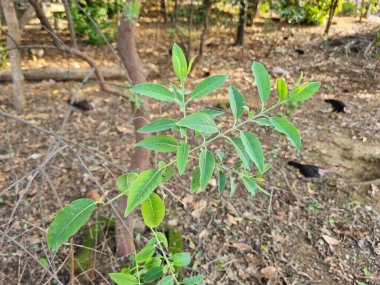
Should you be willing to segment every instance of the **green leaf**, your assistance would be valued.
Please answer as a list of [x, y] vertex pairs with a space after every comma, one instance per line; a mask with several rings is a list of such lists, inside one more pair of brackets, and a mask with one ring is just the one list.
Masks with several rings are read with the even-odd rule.
[[174, 127], [175, 127], [175, 120], [170, 118], [160, 118], [148, 124], [141, 128], [136, 132], [141, 133], [148, 133], [161, 131], [170, 129]]
[[225, 174], [221, 171], [219, 171], [218, 174], [218, 190], [220, 194], [222, 194], [226, 185], [226, 178]]
[[243, 97], [239, 91], [233, 86], [230, 86], [228, 91], [229, 95], [229, 99], [230, 105], [234, 118], [237, 119], [243, 114], [244, 108], [244, 107], [246, 104]]
[[179, 90], [173, 83], [170, 83], [171, 86], [173, 90], [173, 92], [177, 102], [178, 102], [180, 106], [183, 106], [185, 97], [184, 95], [184, 91], [183, 90]]
[[123, 273], [109, 273], [110, 278], [118, 285], [134, 285], [139, 284], [139, 283], [136, 277], [132, 275]]
[[252, 162], [245, 150], [244, 146], [240, 138], [229, 138], [230, 141], [239, 157], [243, 163], [244, 168], [245, 168], [249, 170], [251, 168], [252, 164]]
[[188, 76], [191, 71], [192, 66], [196, 58], [196, 56], [193, 56], [190, 60], [188, 67], [187, 73], [186, 76]]
[[57, 250], [72, 236], [79, 231], [80, 228], [85, 225], [88, 220], [95, 209], [97, 202], [86, 198], [82, 198], [74, 201], [67, 205], [63, 208], [57, 213], [55, 218], [48, 228], [47, 235], [47, 241], [48, 247], [52, 250]]
[[172, 275], [169, 275], [159, 281], [157, 284], [158, 285], [173, 285], [174, 283], [174, 279]]
[[191, 184], [191, 190], [190, 188], [191, 193], [195, 193], [200, 187], [200, 169], [201, 168], [197, 167], [194, 172], [192, 177]]
[[183, 280], [182, 283], [184, 285], [196, 285], [198, 284], [205, 279], [206, 276], [204, 275], [197, 275], [199, 276], [190, 277]]
[[256, 123], [262, 126], [273, 126], [270, 120], [266, 118], [259, 118], [255, 120]]
[[248, 191], [249, 192], [253, 195], [256, 195], [258, 187], [258, 186], [255, 180], [249, 177], [243, 176], [242, 177], [243, 183]]
[[165, 166], [167, 167], [163, 168], [162, 178], [162, 182], [165, 182], [169, 180], [174, 173], [174, 169], [170, 166]]
[[183, 267], [189, 265], [191, 261], [191, 257], [189, 253], [185, 252], [181, 252], [183, 253], [179, 253], [173, 254], [170, 258], [170, 259], [173, 263], [175, 266], [179, 267]]
[[117, 182], [116, 180], [116, 185], [120, 192], [126, 194], [129, 192], [127, 191], [131, 184], [138, 175], [136, 171], [132, 171], [132, 172], [124, 174], [118, 177]]
[[299, 77], [295, 83], [294, 86], [295, 87], [299, 85], [303, 79], [303, 73], [301, 70]]
[[263, 103], [267, 100], [270, 94], [270, 80], [268, 72], [262, 64], [256, 61], [254, 61], [252, 65], [252, 71], [256, 81], [257, 87], [262, 104]]
[[182, 86], [184, 83], [186, 78], [187, 72], [188, 71], [186, 58], [180, 46], [175, 43], [174, 44], [172, 50], [172, 63], [174, 72], [177, 77], [180, 81]]
[[155, 248], [154, 243], [147, 243], [145, 247], [140, 250], [141, 251], [137, 253], [135, 257], [136, 263], [140, 264], [141, 263], [148, 261], [153, 255], [155, 251]]
[[224, 81], [229, 77], [226, 75], [215, 75], [207, 78], [201, 81], [194, 89], [190, 98], [191, 99], [197, 99], [206, 96], [214, 91], [223, 85]]
[[322, 83], [318, 82], [308, 82], [310, 83], [305, 83], [299, 86], [298, 86], [292, 90], [288, 97], [288, 101], [291, 102], [301, 102], [306, 100], [313, 96], [319, 89]]
[[159, 84], [149, 83], [143, 83], [138, 85], [137, 85], [130, 89], [134, 92], [145, 96], [146, 96], [154, 98], [154, 99], [168, 102], [172, 102], [175, 101], [174, 95], [171, 93], [169, 89], [164, 86]]
[[153, 193], [142, 203], [141, 208], [141, 210], [144, 221], [144, 222], [148, 227], [152, 228], [156, 227], [161, 224], [164, 218], [165, 214], [165, 207], [164, 203], [160, 197], [160, 196], [155, 193]]
[[158, 267], [154, 267], [150, 269], [149, 269], [145, 275], [144, 278], [144, 282], [149, 283], [159, 278], [163, 275], [163, 271], [162, 268]]
[[147, 261], [146, 262], [144, 266], [144, 268], [148, 270], [154, 267], [160, 267], [162, 263], [162, 259], [158, 257], [152, 257]]
[[218, 129], [215, 123], [211, 117], [203, 113], [199, 112], [190, 115], [181, 119], [181, 120], [176, 123], [177, 126], [180, 126], [204, 133], [209, 133], [207, 134], [219, 132], [218, 131]]
[[285, 82], [284, 78], [278, 78], [277, 81], [277, 91], [279, 98], [280, 102], [281, 101], [285, 100], [288, 94], [288, 88]]
[[40, 257], [39, 256], [39, 260], [42, 265], [46, 267], [49, 267], [49, 262], [46, 258]]
[[164, 248], [168, 248], [168, 242], [165, 234], [161, 232], [156, 232], [156, 237], [154, 238], [156, 238], [166, 247]]
[[285, 134], [298, 151], [300, 150], [301, 146], [301, 138], [299, 133], [296, 127], [291, 123], [285, 119], [280, 117], [273, 117], [275, 118], [270, 118], [271, 123], [272, 123], [276, 130]]
[[152, 136], [144, 139], [136, 144], [136, 146], [143, 147], [147, 149], [156, 151], [161, 152], [169, 152], [176, 151], [178, 146], [178, 142], [177, 141], [174, 137], [166, 135], [155, 135], [157, 136]]
[[160, 185], [162, 178], [162, 171], [154, 169], [149, 169], [139, 174], [137, 178], [133, 182], [131, 186], [128, 191], [129, 191], [127, 206], [125, 212], [125, 216], [128, 216], [133, 209], [145, 201], [156, 188]]
[[250, 159], [254, 162], [256, 166], [262, 174], [264, 171], [264, 159], [262, 147], [260, 142], [258, 138], [253, 134], [249, 132], [241, 132], [241, 137], [240, 135], [241, 140]]
[[182, 175], [184, 172], [185, 171], [188, 160], [189, 150], [189, 144], [185, 142], [186, 143], [180, 144], [177, 150], [177, 166], [179, 174]]
[[208, 115], [213, 118], [224, 114], [224, 112], [219, 110], [211, 109], [202, 109], [204, 110], [200, 110], [199, 113], [203, 113], [207, 115]]
[[209, 151], [205, 150], [201, 152], [199, 159], [200, 179], [200, 188], [205, 189], [208, 183], [212, 176], [215, 166], [215, 160], [214, 155]]

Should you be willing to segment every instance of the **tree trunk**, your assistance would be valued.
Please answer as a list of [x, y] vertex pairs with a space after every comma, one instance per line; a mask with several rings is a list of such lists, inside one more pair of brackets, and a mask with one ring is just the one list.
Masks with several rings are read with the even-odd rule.
[[209, 16], [211, 9], [211, 0], [204, 0], [203, 3], [203, 4], [205, 8], [204, 25], [200, 40], [199, 55], [200, 58], [203, 54], [204, 46], [205, 39], [207, 35], [209, 24]]
[[258, 8], [259, 0], [248, 0], [247, 5], [247, 13], [246, 26], [251, 27], [253, 24], [254, 19], [256, 15]]
[[362, 0], [360, 8], [360, 15], [359, 22], [361, 22], [364, 15], [363, 9], [365, 2], [365, 0]]
[[188, 44], [187, 48], [186, 55], [187, 60], [189, 60], [191, 52], [192, 46], [191, 48], [192, 39], [192, 35], [191, 37], [192, 32], [192, 28], [193, 12], [193, 0], [190, 0], [190, 7], [188, 21]]
[[327, 36], [328, 35], [332, 22], [334, 16], [339, 0], [331, 0], [330, 10], [329, 15], [328, 21], [324, 32]]
[[176, 23], [177, 21], [178, 14], [179, 4], [179, 0], [175, 0], [174, 6], [173, 17], [173, 22]]
[[234, 45], [243, 45], [244, 39], [244, 35], [245, 17], [245, 2], [244, 0], [240, 0], [239, 3], [239, 19], [236, 37], [236, 41], [235, 41]]
[[[146, 82], [146, 77], [141, 71], [142, 67], [142, 63], [136, 49], [135, 36], [135, 25], [133, 21], [126, 19], [126, 17], [122, 17], [118, 30], [119, 33], [117, 43], [118, 49], [123, 62], [134, 85], [135, 84]], [[124, 196], [117, 201], [117, 210], [119, 214], [116, 220], [116, 232], [117, 252], [118, 256], [128, 256], [134, 252], [133, 219], [133, 213], [126, 218], [124, 218], [124, 214], [127, 202], [127, 197]], [[133, 109], [132, 113], [134, 114], [133, 123], [135, 132], [134, 134], [136, 143], [146, 137], [146, 134], [141, 134], [136, 131], [145, 125], [149, 120], [149, 105], [148, 100], [144, 97], [144, 102], [140, 109], [136, 109], [136, 106], [132, 105]], [[131, 160], [130, 170], [137, 169], [141, 171], [145, 170], [150, 167], [150, 151], [144, 148], [136, 147], [134, 150]]]
[[21, 61], [20, 52], [18, 48], [21, 38], [21, 34], [15, 8], [12, 0], [1, 0], [1, 4], [3, 11], [8, 30], [7, 39], [7, 47], [9, 50], [9, 60], [11, 64], [13, 87], [14, 105], [17, 110], [21, 110], [25, 105], [24, 84], [24, 80], [21, 67]]
[[164, 23], [167, 23], [167, 15], [166, 4], [166, 0], [161, 0], [161, 13], [164, 19]]
[[[56, 81], [81, 81], [91, 72], [91, 68], [37, 68], [33, 69], [22, 70], [23, 75], [25, 80], [32, 81], [36, 81], [47, 80], [52, 79]], [[127, 80], [126, 74], [124, 69], [119, 66], [103, 66], [98, 68], [102, 74], [104, 80]], [[147, 64], [142, 67], [144, 73], [148, 76], [154, 77], [158, 75], [157, 67], [153, 65], [149, 65]], [[0, 71], [0, 82], [12, 81], [12, 73], [8, 71]], [[95, 80], [98, 78], [93, 74], [90, 78], [90, 80]]]

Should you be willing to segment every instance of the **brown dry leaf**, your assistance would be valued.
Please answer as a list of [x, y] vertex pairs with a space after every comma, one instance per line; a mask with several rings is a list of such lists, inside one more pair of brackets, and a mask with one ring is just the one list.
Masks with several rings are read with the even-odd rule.
[[200, 200], [194, 204], [194, 209], [191, 214], [193, 218], [200, 218], [201, 215], [203, 211], [207, 205], [207, 201], [205, 200]]
[[229, 246], [235, 248], [240, 251], [243, 252], [247, 252], [252, 250], [252, 247], [249, 245], [245, 243], [239, 242], [231, 242], [230, 241]]
[[275, 278], [275, 274], [277, 271], [276, 267], [272, 266], [268, 266], [266, 267], [265, 267], [260, 270], [261, 278], [265, 279], [270, 280]]
[[234, 225], [237, 225], [238, 224], [238, 220], [233, 216], [229, 214], [227, 214], [227, 217], [230, 222]]
[[192, 207], [194, 203], [194, 199], [193, 195], [186, 195], [186, 196], [183, 200], [182, 198], [183, 205], [184, 203], [185, 208]]
[[115, 127], [118, 133], [123, 134], [132, 134], [133, 132], [133, 131], [129, 126], [121, 124], [118, 124], [116, 121], [115, 123]]
[[99, 201], [101, 200], [101, 196], [98, 193], [96, 189], [91, 189], [93, 190], [88, 191], [86, 195], [87, 198], [95, 201]]
[[340, 241], [334, 238], [327, 235], [322, 235], [323, 238], [329, 245], [336, 246], [340, 244]]
[[205, 229], [203, 229], [200, 233], [198, 237], [199, 237], [200, 240], [205, 238], [208, 234], [208, 231]]

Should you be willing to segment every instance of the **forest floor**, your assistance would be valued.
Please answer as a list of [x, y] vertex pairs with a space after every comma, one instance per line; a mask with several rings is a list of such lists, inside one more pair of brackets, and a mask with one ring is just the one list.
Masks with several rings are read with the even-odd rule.
[[[183, 233], [184, 249], [193, 254], [193, 266], [184, 269], [186, 275], [205, 274], [207, 284], [380, 284], [380, 94], [379, 70], [375, 70], [377, 61], [366, 52], [362, 36], [379, 28], [379, 22], [373, 21], [358, 23], [356, 19], [336, 18], [338, 24], [332, 26], [330, 38], [335, 44], [324, 41], [323, 27], [290, 26], [259, 18], [252, 27], [246, 28], [244, 47], [232, 46], [235, 31], [234, 27], [214, 26], [209, 33], [203, 58], [190, 75], [189, 82], [193, 86], [207, 74], [229, 74], [228, 83], [214, 94], [190, 106], [193, 110], [227, 105], [227, 86], [234, 85], [243, 93], [250, 107], [256, 111], [261, 107], [250, 67], [253, 59], [262, 62], [269, 70], [275, 83], [275, 66], [285, 69], [290, 87], [303, 70], [305, 81], [319, 81], [323, 84], [318, 95], [292, 109], [284, 106], [272, 113], [285, 113], [299, 129], [303, 139], [302, 151], [296, 153], [284, 136], [265, 127], [255, 127], [255, 133], [261, 138], [266, 160], [274, 166], [266, 176], [265, 186], [271, 193], [270, 198], [262, 193], [252, 197], [238, 182], [235, 194], [232, 198], [228, 190], [220, 197], [213, 181], [206, 190], [193, 195], [189, 192], [190, 171], [183, 177], [176, 177], [160, 191], [166, 200], [167, 210], [166, 223]], [[36, 261], [48, 262], [50, 272], [56, 272], [62, 283], [69, 283], [70, 268], [67, 262], [70, 246], [65, 246], [55, 255], [46, 248], [45, 230], [61, 206], [92, 191], [105, 191], [109, 196], [116, 195], [115, 179], [127, 169], [133, 144], [130, 107], [126, 100], [101, 93], [96, 83], [44, 81], [26, 83], [27, 108], [21, 113], [14, 112], [11, 102], [11, 85], [1, 83], [0, 108], [20, 119], [0, 118], [0, 230], [6, 234], [0, 237], [0, 284], [40, 284], [52, 279]], [[150, 79], [166, 85], [175, 81], [168, 50], [177, 39], [174, 26], [147, 22], [143, 18], [137, 30], [138, 49], [143, 61], [157, 65], [160, 77]], [[77, 276], [82, 284], [109, 284], [106, 273], [119, 270], [123, 263], [114, 256], [114, 238], [108, 233], [96, 246], [92, 274]], [[86, 67], [85, 63], [53, 50], [46, 50], [42, 58], [34, 59], [25, 51], [23, 55], [24, 68], [46, 67]], [[286, 165], [290, 159], [324, 167], [339, 166], [339, 172], [310, 182], [299, 179], [299, 173]], [[84, 45], [80, 46], [102, 65], [118, 65], [107, 47]], [[83, 114], [70, 108], [65, 101], [73, 94], [82, 99], [93, 99], [97, 110]], [[323, 101], [327, 98], [342, 99], [351, 111], [352, 115], [331, 113], [330, 106]], [[23, 36], [26, 44], [47, 44], [48, 39], [42, 30], [32, 30]], [[153, 117], [176, 116], [169, 104], [151, 103]], [[233, 154], [228, 146], [221, 143], [214, 146], [213, 150], [223, 150], [230, 159]], [[140, 228], [136, 237], [138, 246], [146, 239], [148, 232]], [[230, 115], [216, 121], [222, 129], [232, 123]], [[193, 49], [198, 47], [199, 32], [193, 32]], [[60, 134], [58, 140], [50, 133], [31, 127], [37, 126]], [[74, 244], [83, 244], [83, 233], [74, 238]], [[111, 216], [111, 210], [99, 210], [96, 215]], [[354, 34], [359, 43], [343, 37]], [[7, 187], [20, 179], [14, 188]], [[302, 49], [305, 53], [300, 55], [295, 49]], [[166, 158], [160, 155], [154, 161]], [[193, 169], [194, 161], [187, 168]], [[60, 153], [47, 162], [55, 153]]]

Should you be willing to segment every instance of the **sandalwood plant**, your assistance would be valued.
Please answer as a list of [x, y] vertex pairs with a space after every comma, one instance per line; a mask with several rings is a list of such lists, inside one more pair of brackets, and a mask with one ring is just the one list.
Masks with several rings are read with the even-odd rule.
[[[228, 97], [233, 117], [233, 123], [228, 129], [220, 130], [215, 122], [215, 117], [225, 115], [221, 110], [204, 109], [191, 113], [188, 107], [190, 102], [205, 97], [222, 86], [227, 79], [227, 75], [213, 75], [203, 80], [192, 90], [186, 89], [186, 83], [194, 58], [188, 63], [182, 50], [176, 43], [172, 50], [172, 66], [180, 84], [170, 83], [170, 88], [159, 84], [145, 83], [132, 87], [130, 91], [135, 102], [142, 100], [142, 96], [147, 96], [159, 101], [168, 102], [180, 110], [181, 118], [161, 118], [149, 123], [139, 130], [140, 133], [156, 133], [138, 142], [136, 146], [163, 153], [174, 153], [165, 161], [160, 161], [156, 167], [141, 172], [137, 169], [122, 175], [115, 181], [120, 193], [107, 202], [79, 199], [72, 202], [59, 211], [47, 231], [47, 242], [50, 249], [56, 251], [86, 224], [96, 208], [106, 206], [124, 195], [128, 197], [125, 213], [126, 217], [139, 206], [145, 224], [150, 229], [152, 237], [140, 251], [135, 253], [131, 258], [130, 266], [116, 273], [109, 273], [110, 278], [119, 285], [140, 284], [155, 282], [160, 285], [179, 284], [199, 284], [206, 276], [200, 275], [181, 279], [179, 272], [191, 263], [191, 256], [188, 252], [170, 253], [166, 236], [157, 229], [165, 217], [165, 205], [163, 199], [157, 193], [157, 189], [172, 178], [174, 172], [184, 176], [189, 160], [195, 160], [197, 167], [192, 170], [189, 186], [190, 193], [196, 193], [198, 189], [205, 189], [214, 174], [217, 178], [217, 188], [220, 195], [229, 187], [230, 195], [234, 194], [236, 181], [240, 179], [248, 192], [254, 196], [259, 192], [270, 195], [260, 184], [264, 181], [263, 175], [271, 169], [271, 164], [265, 162], [263, 150], [260, 140], [254, 133], [246, 130], [249, 125], [256, 124], [273, 128], [277, 131], [285, 134], [291, 143], [299, 151], [301, 147], [301, 137], [296, 127], [283, 116], [270, 116], [270, 111], [286, 103], [297, 103], [306, 100], [316, 93], [320, 87], [320, 83], [316, 82], [302, 83], [302, 74], [294, 85], [293, 90], [289, 91], [284, 79], [277, 79], [277, 102], [270, 106], [267, 101], [271, 93], [270, 77], [267, 71], [261, 63], [253, 61], [252, 68], [262, 106], [260, 111], [255, 114], [246, 104], [243, 96], [235, 86], [228, 87]], [[224, 153], [220, 151], [214, 153], [209, 146], [225, 141], [235, 151], [238, 162], [231, 165], [226, 162]]]

